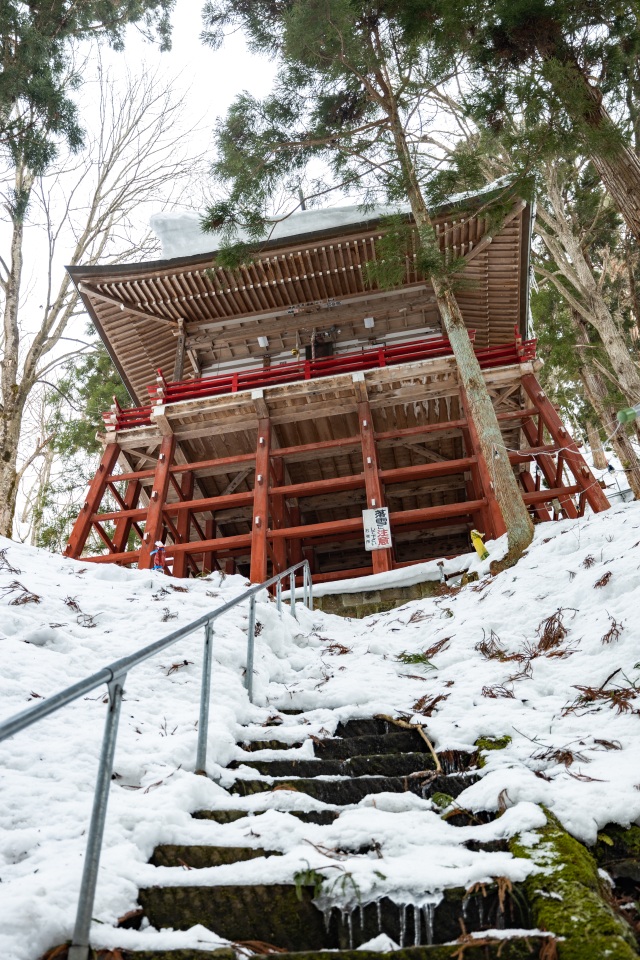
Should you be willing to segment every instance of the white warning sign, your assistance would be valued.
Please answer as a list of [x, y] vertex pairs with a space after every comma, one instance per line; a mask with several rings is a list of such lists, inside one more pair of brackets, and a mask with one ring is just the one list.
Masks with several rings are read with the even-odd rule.
[[364, 529], [365, 549], [369, 551], [391, 547], [391, 532], [388, 508], [378, 508], [374, 509], [368, 509], [363, 511], [363, 521]]

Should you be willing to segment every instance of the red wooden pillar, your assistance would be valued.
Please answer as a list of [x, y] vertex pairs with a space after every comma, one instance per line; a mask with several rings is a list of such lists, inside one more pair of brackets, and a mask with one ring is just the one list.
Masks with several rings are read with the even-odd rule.
[[[132, 518], [125, 517], [116, 521], [113, 541], [114, 553], [120, 553], [126, 550], [129, 537], [133, 524]], [[139, 480], [128, 481], [124, 499], [124, 508], [128, 510], [137, 508], [137, 506], [142, 486]]]
[[[379, 475], [379, 468], [371, 412], [369, 402], [362, 399], [357, 405], [360, 431], [365, 483], [367, 509], [385, 507], [383, 487]], [[391, 548], [372, 550], [372, 561], [374, 574], [388, 571], [393, 569], [393, 556]]]
[[[214, 551], [207, 551], [203, 556], [203, 574], [212, 572], [216, 563]], [[205, 521], [205, 538], [208, 540], [214, 539], [216, 535], [216, 524], [215, 519], [212, 517]]]
[[116, 442], [106, 445], [98, 468], [90, 484], [86, 499], [73, 528], [64, 555], [78, 559], [81, 555], [92, 526], [92, 517], [98, 510], [107, 485], [107, 480], [116, 464], [120, 453], [120, 447]]
[[[178, 515], [176, 525], [176, 542], [181, 543], [188, 542], [190, 538], [191, 520], [191, 512], [188, 510], [181, 510]], [[190, 471], [188, 472], [183, 472], [180, 487], [180, 496], [182, 500], [188, 501], [193, 499], [194, 479], [194, 474]], [[184, 578], [187, 574], [188, 556], [186, 552], [180, 552], [174, 556], [173, 563], [173, 577]]]
[[[284, 482], [284, 462], [282, 458], [274, 458], [272, 465], [273, 487], [271, 491], [271, 507], [272, 525], [275, 530], [287, 526], [287, 510], [284, 495], [277, 495], [277, 487]], [[287, 568], [287, 542], [285, 538], [277, 538], [272, 543], [273, 555], [276, 571], [279, 572]]]
[[253, 513], [252, 524], [250, 579], [251, 583], [259, 583], [267, 579], [267, 538], [269, 515], [270, 451], [271, 431], [271, 423], [268, 417], [258, 419]]
[[472, 454], [476, 457], [477, 473], [481, 488], [477, 492], [478, 496], [487, 499], [486, 517], [488, 521], [489, 529], [484, 531], [488, 537], [497, 538], [508, 532], [495, 494], [495, 490], [489, 467], [483, 454], [476, 425], [463, 387], [460, 383], [460, 399], [467, 423], [467, 427]]
[[584, 496], [594, 512], [598, 512], [608, 509], [610, 505], [605, 495], [581, 454], [575, 442], [564, 426], [555, 408], [546, 396], [535, 376], [531, 374], [526, 374], [521, 378], [524, 389], [538, 411], [541, 418], [554, 441], [559, 447], [563, 447], [562, 455], [577, 484], [582, 488]]
[[175, 439], [173, 435], [163, 436], [154, 476], [153, 485], [147, 515], [143, 540], [138, 562], [139, 569], [150, 569], [152, 565], [151, 553], [155, 548], [155, 542], [160, 539], [163, 531], [163, 511], [166, 501], [170, 475], [170, 467], [172, 463], [175, 446]]

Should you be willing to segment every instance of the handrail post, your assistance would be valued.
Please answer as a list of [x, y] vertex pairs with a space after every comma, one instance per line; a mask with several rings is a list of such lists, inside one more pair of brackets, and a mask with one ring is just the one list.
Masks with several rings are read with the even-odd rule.
[[306, 561], [303, 567], [303, 595], [302, 602], [304, 607], [308, 607], [308, 567]]
[[290, 612], [293, 617], [297, 620], [296, 605], [296, 591], [295, 574], [294, 570], [290, 575]]
[[88, 960], [90, 929], [93, 911], [97, 878], [112, 774], [120, 710], [126, 673], [113, 678], [108, 684], [109, 699], [101, 752], [86, 850], [76, 919], [71, 946], [68, 952], [68, 960]]
[[276, 601], [278, 613], [281, 614], [282, 612], [282, 578], [278, 578], [276, 586]]
[[256, 604], [255, 595], [252, 595], [250, 599], [248, 630], [247, 659], [245, 686], [247, 690], [250, 703], [253, 703], [253, 675], [254, 653], [256, 614]]
[[307, 570], [308, 576], [307, 604], [308, 609], [313, 612], [313, 605], [312, 580], [311, 571], [309, 565], [305, 569]]
[[196, 763], [196, 774], [206, 775], [206, 761], [211, 681], [212, 647], [213, 626], [210, 620], [205, 626], [200, 705], [199, 715]]

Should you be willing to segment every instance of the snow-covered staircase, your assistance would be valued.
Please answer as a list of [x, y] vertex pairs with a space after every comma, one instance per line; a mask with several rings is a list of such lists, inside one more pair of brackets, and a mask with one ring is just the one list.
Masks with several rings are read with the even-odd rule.
[[[273, 740], [273, 728], [264, 727], [264, 739], [243, 743], [248, 758], [234, 764], [238, 771], [227, 809], [197, 811], [193, 818], [211, 823], [211, 843], [158, 845], [150, 862], [157, 867], [157, 881], [140, 891], [141, 914], [135, 920], [158, 928], [189, 929], [199, 924], [243, 949], [255, 953], [339, 950], [346, 953], [370, 943], [369, 953], [396, 948], [421, 948], [419, 955], [435, 959], [457, 956], [461, 945], [435, 947], [481, 931], [528, 928], [527, 906], [505, 886], [485, 884], [474, 890], [453, 889], [422, 904], [407, 904], [403, 890], [345, 908], [331, 906], [332, 892], [352, 883], [339, 865], [350, 856], [369, 857], [380, 864], [380, 875], [389, 868], [373, 835], [364, 846], [357, 835], [352, 843], [337, 847], [330, 828], [341, 815], [368, 796], [375, 806], [375, 794], [397, 794], [396, 816], [427, 806], [431, 797], [446, 807], [478, 775], [469, 767], [475, 757], [468, 754], [448, 754], [439, 759], [443, 772], [437, 772], [433, 757], [418, 731], [403, 730], [383, 719], [358, 719], [339, 724], [333, 737], [314, 738], [315, 758], [289, 759], [292, 720], [299, 737], [304, 737], [303, 717], [282, 716], [287, 741]], [[296, 831], [305, 824], [308, 844], [335, 855], [335, 871], [299, 871], [286, 883], [269, 883], [271, 859], [279, 856], [277, 819], [289, 820]], [[480, 936], [476, 947], [469, 936], [465, 957], [533, 957], [548, 939], [529, 935], [502, 939]], [[215, 872], [246, 860], [251, 883], [221, 884]], [[265, 792], [273, 802], [265, 813], [252, 813], [233, 803], [232, 797], [242, 798]], [[461, 811], [450, 813], [451, 831], [494, 818], [480, 817]], [[158, 960], [186, 960], [199, 955], [197, 951], [153, 953]], [[507, 841], [475, 842], [475, 850], [507, 851]], [[292, 810], [288, 801], [293, 793], [306, 809]], [[406, 821], [398, 821], [398, 833], [406, 831]], [[180, 883], [171, 882], [180, 873]]]

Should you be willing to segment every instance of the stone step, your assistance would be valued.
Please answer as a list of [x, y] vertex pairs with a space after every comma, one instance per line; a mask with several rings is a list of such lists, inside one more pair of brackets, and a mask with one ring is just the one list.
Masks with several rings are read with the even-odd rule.
[[197, 924], [201, 924], [226, 939], [234, 941], [258, 941], [291, 951], [312, 951], [334, 949], [351, 950], [384, 932], [401, 946], [427, 945], [455, 940], [463, 927], [469, 932], [504, 926], [506, 922], [521, 928], [527, 926], [515, 908], [516, 898], [506, 900], [506, 917], [501, 913], [496, 889], [488, 885], [480, 892], [466, 896], [463, 890], [448, 890], [438, 904], [419, 907], [397, 903], [387, 897], [349, 911], [335, 908], [322, 912], [313, 903], [314, 891], [312, 887], [281, 884], [248, 886], [179, 886], [152, 887], [139, 891], [139, 901], [151, 925], [157, 928], [188, 929]]
[[[210, 820], [220, 824], [227, 824], [249, 816], [259, 816], [265, 811], [257, 811], [253, 813], [243, 810], [222, 810], [212, 811], [202, 810], [193, 813], [192, 818]], [[284, 810], [279, 812], [287, 813], [306, 823], [311, 823], [319, 825], [331, 825], [339, 815], [340, 811], [326, 810], [310, 811]]]
[[365, 718], [361, 719], [354, 719], [338, 723], [333, 737], [350, 738], [355, 738], [363, 736], [381, 736], [390, 733], [398, 732], [399, 728], [385, 720], [373, 718]]
[[323, 802], [341, 806], [358, 802], [368, 795], [384, 792], [402, 793], [409, 792], [428, 798], [436, 793], [443, 793], [455, 798], [478, 778], [472, 775], [460, 776], [441, 775], [426, 781], [408, 776], [398, 777], [363, 777], [338, 780], [324, 780], [317, 778], [303, 778], [272, 782], [251, 779], [236, 780], [231, 789], [231, 793], [241, 796], [248, 796], [260, 793], [287, 789], [305, 794]]
[[434, 769], [435, 765], [431, 754], [417, 753], [404, 753], [367, 756], [356, 756], [345, 760], [315, 759], [298, 759], [286, 760], [282, 759], [251, 761], [237, 761], [237, 764], [254, 769], [263, 776], [278, 777], [286, 777], [290, 776], [308, 778], [320, 776], [403, 776], [423, 770]]
[[324, 759], [346, 759], [350, 757], [401, 753], [408, 752], [428, 752], [428, 748], [425, 742], [417, 732], [401, 731], [380, 735], [371, 735], [329, 738], [320, 740], [314, 740], [314, 752], [316, 757]]
[[231, 864], [237, 862], [272, 856], [280, 856], [280, 852], [234, 846], [226, 847], [202, 845], [186, 845], [164, 844], [156, 847], [149, 862], [154, 866], [167, 867], [183, 866], [194, 869], [198, 869]]
[[301, 746], [305, 738], [301, 736], [299, 741], [295, 743], [291, 743], [274, 739], [270, 740], [255, 740], [240, 742], [238, 745], [244, 750], [248, 752], [252, 752], [260, 750], [286, 750]]

